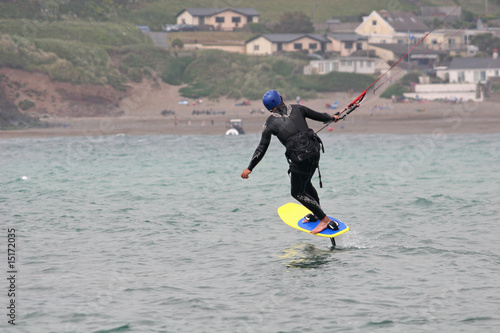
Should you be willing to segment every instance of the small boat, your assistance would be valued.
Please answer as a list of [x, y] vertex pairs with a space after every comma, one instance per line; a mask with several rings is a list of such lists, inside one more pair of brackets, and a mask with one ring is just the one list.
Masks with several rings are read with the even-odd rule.
[[226, 135], [237, 135], [244, 134], [244, 131], [242, 127], [242, 120], [240, 119], [230, 119], [226, 125], [226, 129], [227, 127], [228, 129], [225, 134]]

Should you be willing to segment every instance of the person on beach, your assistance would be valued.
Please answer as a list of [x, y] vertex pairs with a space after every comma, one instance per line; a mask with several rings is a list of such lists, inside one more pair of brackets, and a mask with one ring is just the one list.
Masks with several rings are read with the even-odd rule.
[[248, 166], [241, 174], [242, 179], [248, 179], [249, 175], [265, 155], [273, 135], [275, 135], [286, 148], [286, 156], [290, 166], [289, 172], [291, 179], [291, 195], [313, 213], [306, 216], [304, 221], [314, 222], [320, 220], [319, 225], [310, 232], [315, 235], [329, 227], [338, 231], [338, 223], [329, 219], [321, 208], [318, 193], [310, 181], [319, 165], [320, 153], [322, 146], [322, 142], [313, 130], [309, 128], [306, 118], [326, 123], [339, 121], [337, 115], [332, 116], [326, 113], [320, 113], [302, 105], [297, 104], [291, 105], [285, 104], [281, 95], [275, 90], [268, 90], [263, 97], [263, 104], [271, 113], [264, 125], [260, 142], [255, 151]]

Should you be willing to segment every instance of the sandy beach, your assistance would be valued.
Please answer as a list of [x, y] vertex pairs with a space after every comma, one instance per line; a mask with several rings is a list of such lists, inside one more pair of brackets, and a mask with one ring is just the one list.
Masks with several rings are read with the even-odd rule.
[[[215, 101], [206, 100], [196, 104], [191, 99], [188, 105], [178, 104], [182, 99], [173, 91], [168, 94], [161, 94], [157, 96], [146, 96], [143, 101], [139, 101], [124, 109], [123, 115], [110, 117], [68, 117], [46, 116], [41, 119], [53, 126], [46, 128], [34, 128], [10, 130], [0, 130], [0, 139], [23, 137], [27, 138], [69, 136], [96, 136], [122, 134], [131, 135], [165, 134], [176, 135], [224, 135], [227, 129], [227, 122], [231, 119], [238, 118], [242, 120], [245, 133], [259, 133], [269, 113], [264, 110], [260, 101], [250, 101], [250, 105], [239, 105], [243, 100], [222, 99]], [[435, 102], [392, 103], [392, 101], [374, 96], [368, 96], [362, 105], [343, 121], [333, 124], [322, 130], [322, 134], [421, 134], [496, 133], [500, 132], [500, 110], [498, 102], [489, 102], [454, 104]], [[339, 93], [324, 95], [314, 100], [304, 100], [303, 104], [317, 111], [334, 113], [340, 110], [356, 97], [356, 94]], [[339, 108], [334, 110], [325, 106], [338, 100]], [[310, 126], [317, 130], [324, 125], [309, 120]], [[287, 102], [295, 103], [295, 99]]]

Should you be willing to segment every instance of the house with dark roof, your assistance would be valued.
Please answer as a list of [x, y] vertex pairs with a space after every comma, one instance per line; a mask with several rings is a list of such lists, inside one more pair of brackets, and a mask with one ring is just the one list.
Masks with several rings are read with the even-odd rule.
[[485, 58], [454, 58], [447, 68], [441, 68], [437, 69], [436, 74], [439, 77], [451, 83], [484, 83], [491, 77], [500, 77], [500, 60], [498, 57], [498, 53], [494, 53], [492, 58], [483, 57]]
[[177, 24], [186, 24], [200, 26], [206, 25], [213, 26], [215, 30], [228, 31], [232, 31], [236, 28], [240, 28], [249, 23], [259, 23], [259, 14], [254, 8], [185, 8], [176, 15]]
[[368, 16], [363, 18], [363, 22], [355, 29], [355, 33], [368, 37], [368, 43], [378, 43], [382, 44], [386, 43], [405, 44], [412, 43], [414, 39], [418, 40], [424, 36], [426, 32], [430, 30], [417, 16], [410, 12], [391, 12], [384, 10], [379, 11], [374, 11]]
[[246, 54], [251, 55], [268, 55], [280, 52], [289, 52], [306, 50], [309, 53], [313, 53], [317, 51], [327, 51], [328, 46], [331, 42], [325, 35], [317, 34], [282, 33], [284, 34], [264, 34], [253, 37], [245, 42], [246, 48]]
[[349, 56], [355, 52], [358, 51], [367, 49], [367, 37], [353, 33], [331, 33], [326, 36], [332, 42], [329, 48], [329, 51], [338, 52], [342, 57]]
[[410, 63], [414, 64], [416, 61], [416, 66], [428, 67], [432, 67], [436, 64], [442, 62], [447, 54], [445, 51], [430, 49], [418, 46], [413, 49], [407, 56], [407, 54], [412, 46], [399, 44], [369, 44], [369, 49], [375, 51], [376, 56], [390, 63], [396, 62], [404, 56], [402, 62]]
[[313, 74], [327, 74], [331, 72], [342, 72], [364, 74], [372, 74], [384, 72], [388, 70], [390, 66], [386, 62], [379, 58], [359, 57], [340, 57], [336, 58], [319, 60], [312, 60], [308, 65], [304, 67], [304, 74], [308, 75]]

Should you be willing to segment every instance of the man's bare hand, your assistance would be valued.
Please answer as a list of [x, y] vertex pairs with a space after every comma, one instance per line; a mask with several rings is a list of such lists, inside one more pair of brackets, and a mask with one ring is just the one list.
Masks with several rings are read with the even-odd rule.
[[241, 178], [246, 179], [250, 178], [249, 177], [249, 175], [252, 171], [247, 168], [248, 169], [243, 170], [242, 175], [241, 173]]

